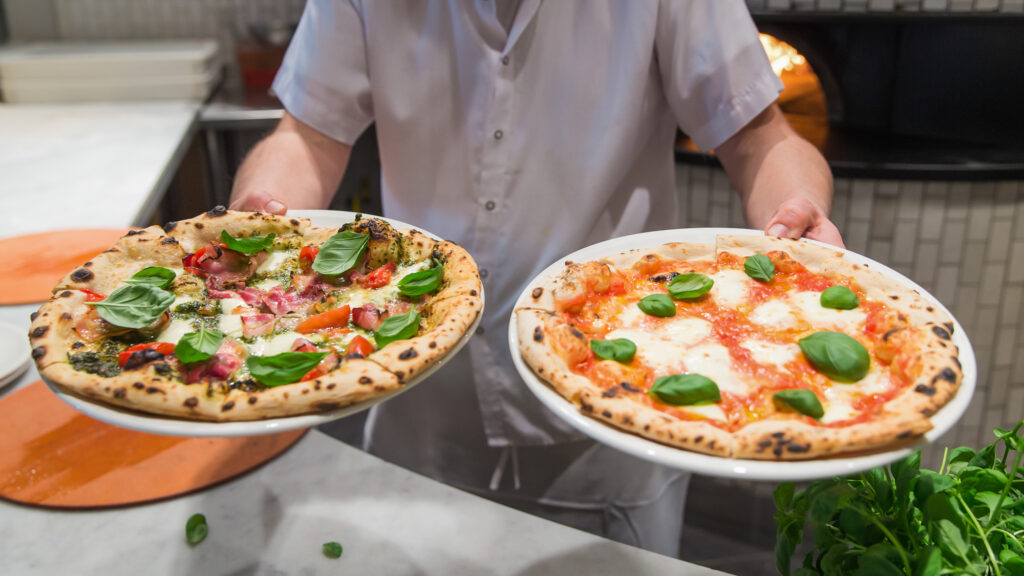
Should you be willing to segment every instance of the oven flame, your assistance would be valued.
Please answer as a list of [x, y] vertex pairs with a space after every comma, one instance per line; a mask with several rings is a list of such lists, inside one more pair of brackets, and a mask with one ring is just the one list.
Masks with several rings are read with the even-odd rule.
[[784, 72], [788, 72], [800, 74], [807, 72], [808, 65], [806, 59], [793, 47], [789, 44], [767, 34], [761, 33], [759, 36], [763, 47], [770, 61], [774, 73], [781, 78]]

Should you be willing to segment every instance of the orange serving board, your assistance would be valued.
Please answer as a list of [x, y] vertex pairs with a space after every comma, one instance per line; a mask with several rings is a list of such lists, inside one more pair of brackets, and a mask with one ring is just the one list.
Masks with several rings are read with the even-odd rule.
[[272, 435], [230, 438], [184, 438], [140, 433], [106, 424], [79, 413], [57, 398], [40, 380], [6, 396], [0, 403], [0, 497], [27, 504], [67, 508], [95, 508], [141, 503], [191, 492], [242, 474], [277, 456], [297, 441], [306, 431], [298, 430]]
[[0, 252], [3, 256], [4, 270], [0, 278], [0, 305], [24, 304], [45, 301], [51, 296], [53, 287], [67, 274], [96, 255], [110, 248], [129, 229], [70, 229], [17, 236], [0, 239]]

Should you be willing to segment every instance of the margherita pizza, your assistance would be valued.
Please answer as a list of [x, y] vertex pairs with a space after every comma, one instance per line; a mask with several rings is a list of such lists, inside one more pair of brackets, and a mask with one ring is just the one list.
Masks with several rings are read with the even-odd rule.
[[963, 377], [952, 335], [952, 319], [916, 292], [867, 267], [845, 260], [840, 252], [807, 242], [752, 236], [719, 236], [716, 244], [666, 244], [655, 249], [633, 251], [592, 262], [567, 264], [561, 274], [539, 280], [516, 316], [521, 355], [534, 372], [586, 414], [642, 436], [685, 449], [725, 457], [760, 459], [808, 459], [846, 452], [877, 449], [921, 435], [932, 427], [929, 418], [955, 395]]
[[413, 230], [397, 230], [381, 219], [361, 218], [338, 229], [315, 228], [305, 219], [217, 209], [192, 219], [130, 232], [113, 247], [72, 272], [56, 286], [53, 297], [35, 313], [29, 335], [39, 372], [62, 390], [92, 400], [156, 414], [202, 420], [250, 420], [327, 411], [395, 392], [454, 348], [482, 311], [482, 289], [475, 263], [464, 249]]

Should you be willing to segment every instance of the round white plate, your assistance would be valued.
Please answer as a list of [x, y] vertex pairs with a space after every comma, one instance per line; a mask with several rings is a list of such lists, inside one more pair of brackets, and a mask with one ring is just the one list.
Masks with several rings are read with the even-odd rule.
[[[421, 382], [451, 359], [472, 337], [481, 318], [481, 314], [454, 348], [434, 365], [393, 393], [332, 411], [308, 415], [276, 418], [256, 421], [226, 422], [208, 422], [183, 420], [127, 410], [91, 401], [62, 392], [48, 381], [44, 380], [58, 397], [76, 409], [96, 419], [121, 427], [154, 434], [191, 437], [222, 437], [249, 436], [274, 433], [295, 429], [313, 427], [360, 412], [407, 390]], [[309, 218], [316, 227], [338, 227], [353, 220], [355, 215], [351, 212], [316, 210], [297, 210], [288, 212], [289, 216]], [[398, 229], [408, 229], [414, 227], [401, 222], [383, 218]], [[419, 230], [435, 239], [440, 239], [427, 231]], [[20, 341], [25, 341], [24, 335], [19, 334]]]
[[0, 389], [13, 382], [27, 370], [31, 362], [31, 353], [26, 332], [15, 325], [0, 321]]
[[[966, 410], [976, 387], [977, 368], [973, 349], [961, 325], [954, 319], [953, 341], [959, 348], [959, 356], [964, 376], [961, 386], [951, 402], [930, 419], [934, 427], [915, 444], [888, 451], [845, 457], [836, 457], [805, 461], [771, 461], [722, 458], [674, 448], [619, 429], [583, 414], [574, 405], [536, 377], [521, 357], [514, 316], [509, 327], [510, 346], [516, 367], [529, 388], [543, 404], [574, 427], [595, 440], [637, 457], [675, 468], [710, 476], [770, 481], [801, 481], [852, 474], [901, 459], [915, 450], [935, 441], [953, 427]], [[579, 250], [552, 264], [533, 280], [520, 295], [515, 308], [528, 304], [527, 296], [539, 279], [559, 272], [566, 260], [581, 262], [593, 260], [631, 250], [652, 247], [671, 242], [714, 243], [717, 234], [763, 235], [760, 231], [726, 228], [699, 228], [651, 232], [613, 239]], [[846, 260], [868, 265], [873, 269], [914, 289], [940, 309], [949, 313], [940, 302], [915, 283], [897, 272], [869, 258], [844, 250]]]

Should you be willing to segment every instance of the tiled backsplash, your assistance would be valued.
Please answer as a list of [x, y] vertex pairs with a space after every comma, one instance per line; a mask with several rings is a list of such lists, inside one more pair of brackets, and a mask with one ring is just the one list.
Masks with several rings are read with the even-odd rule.
[[[966, 182], [836, 179], [832, 219], [842, 233], [847, 247], [899, 271], [936, 296], [958, 319], [973, 343], [979, 366], [977, 393], [958, 425], [940, 441], [944, 445], [983, 445], [991, 442], [993, 426], [1011, 427], [1024, 416], [1024, 238], [1024, 181]], [[703, 166], [677, 165], [677, 184], [682, 198], [681, 221], [685, 227], [745, 227], [740, 202], [722, 169]], [[937, 447], [924, 455], [924, 462], [937, 465], [942, 452]]]

